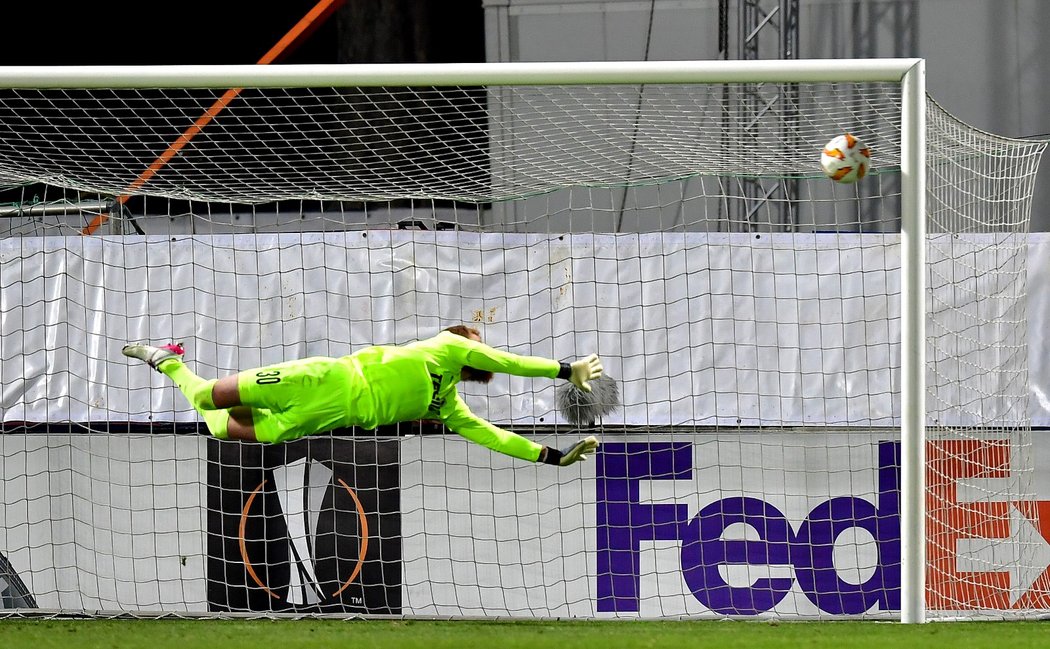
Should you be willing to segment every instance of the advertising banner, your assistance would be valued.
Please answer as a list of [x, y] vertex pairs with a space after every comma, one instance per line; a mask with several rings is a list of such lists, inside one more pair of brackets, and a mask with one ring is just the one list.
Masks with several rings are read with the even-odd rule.
[[[604, 444], [596, 462], [597, 549], [597, 613], [641, 613], [658, 600], [661, 612], [749, 616], [772, 612], [812, 616], [855, 615], [899, 611], [901, 590], [900, 443], [879, 439], [857, 445], [856, 436], [827, 436], [824, 453], [815, 448], [774, 448], [738, 439], [727, 448], [684, 441], [631, 442]], [[1000, 611], [1050, 608], [1050, 495], [1044, 482], [1027, 480], [1023, 455], [1035, 452], [1008, 438], [937, 440], [927, 444], [926, 599], [930, 611]], [[643, 577], [652, 577], [641, 559], [642, 549], [660, 540], [675, 543], [677, 557], [662, 556], [655, 571], [673, 573], [681, 579], [661, 581], [661, 589], [644, 592]]]
[[[752, 431], [688, 435], [661, 434], [606, 437], [593, 462], [555, 470], [475, 455], [478, 450], [456, 440], [425, 439], [405, 444], [403, 474], [405, 549], [406, 613], [443, 614], [465, 605], [465, 614], [594, 617], [737, 617], [828, 618], [854, 616], [895, 619], [901, 606], [901, 534], [900, 445], [893, 431]], [[1032, 469], [1050, 462], [1050, 440], [976, 431], [971, 439], [933, 440], [927, 444], [927, 606], [931, 611], [958, 617], [1050, 609], [1050, 479]], [[448, 466], [413, 459], [440, 456]]]
[[357, 440], [323, 436], [277, 445], [243, 444], [210, 440], [208, 448], [208, 598], [211, 611], [303, 612], [397, 614], [401, 612], [401, 545], [398, 452], [398, 440]]
[[35, 608], [74, 611], [184, 612], [193, 613], [207, 611], [205, 564], [205, 514], [204, 437], [189, 435], [36, 434], [0, 434], [0, 608]]

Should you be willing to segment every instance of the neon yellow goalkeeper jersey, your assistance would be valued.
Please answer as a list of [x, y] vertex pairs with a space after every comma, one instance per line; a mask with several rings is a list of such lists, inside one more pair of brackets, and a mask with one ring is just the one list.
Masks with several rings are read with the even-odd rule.
[[538, 357], [517, 355], [497, 350], [487, 345], [444, 330], [434, 337], [400, 346], [375, 346], [366, 348], [341, 359], [363, 378], [369, 398], [359, 398], [352, 414], [353, 424], [368, 428], [399, 422], [423, 419], [440, 419], [449, 429], [470, 440], [497, 451], [535, 462], [543, 446], [501, 429], [473, 414], [457, 393], [456, 384], [460, 381], [462, 367], [467, 366], [482, 370], [523, 376], [557, 378], [560, 368], [559, 361]]

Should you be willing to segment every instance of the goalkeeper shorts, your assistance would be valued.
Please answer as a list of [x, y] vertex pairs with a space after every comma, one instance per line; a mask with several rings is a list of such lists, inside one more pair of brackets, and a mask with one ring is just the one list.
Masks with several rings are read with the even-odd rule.
[[352, 418], [350, 409], [366, 400], [360, 398], [361, 392], [348, 368], [336, 359], [324, 357], [311, 357], [243, 371], [238, 374], [238, 385], [241, 403], [252, 409], [256, 440], [275, 444], [342, 427]]

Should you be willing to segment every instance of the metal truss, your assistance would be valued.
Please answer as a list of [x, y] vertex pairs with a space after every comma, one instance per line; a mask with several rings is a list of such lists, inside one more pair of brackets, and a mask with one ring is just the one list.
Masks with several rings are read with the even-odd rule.
[[[721, 58], [740, 60], [775, 59], [799, 59], [799, 0], [719, 0], [719, 42]], [[797, 224], [798, 180], [768, 178], [726, 178], [726, 195], [732, 197], [726, 202], [727, 220], [730, 229], [747, 231], [768, 230], [793, 230]], [[739, 142], [758, 135], [760, 130], [777, 129], [786, 148], [791, 146], [799, 116], [797, 84], [747, 84], [730, 94], [729, 88], [725, 90], [725, 110], [729, 112], [727, 124], [737, 132], [727, 133], [727, 137]]]

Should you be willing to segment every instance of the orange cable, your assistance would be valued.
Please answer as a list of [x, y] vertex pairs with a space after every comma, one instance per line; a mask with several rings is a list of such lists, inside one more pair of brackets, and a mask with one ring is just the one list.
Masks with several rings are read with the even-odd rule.
[[[167, 165], [188, 143], [241, 93], [242, 88], [234, 88], [228, 90], [218, 99], [159, 156], [116, 199], [116, 205], [122, 205], [130, 198], [130, 194], [140, 188]], [[256, 64], [263, 65], [273, 63], [303, 41], [346, 0], [321, 0], [284, 35]], [[109, 213], [103, 213], [96, 216], [80, 233], [86, 235], [93, 234], [109, 217]]]

